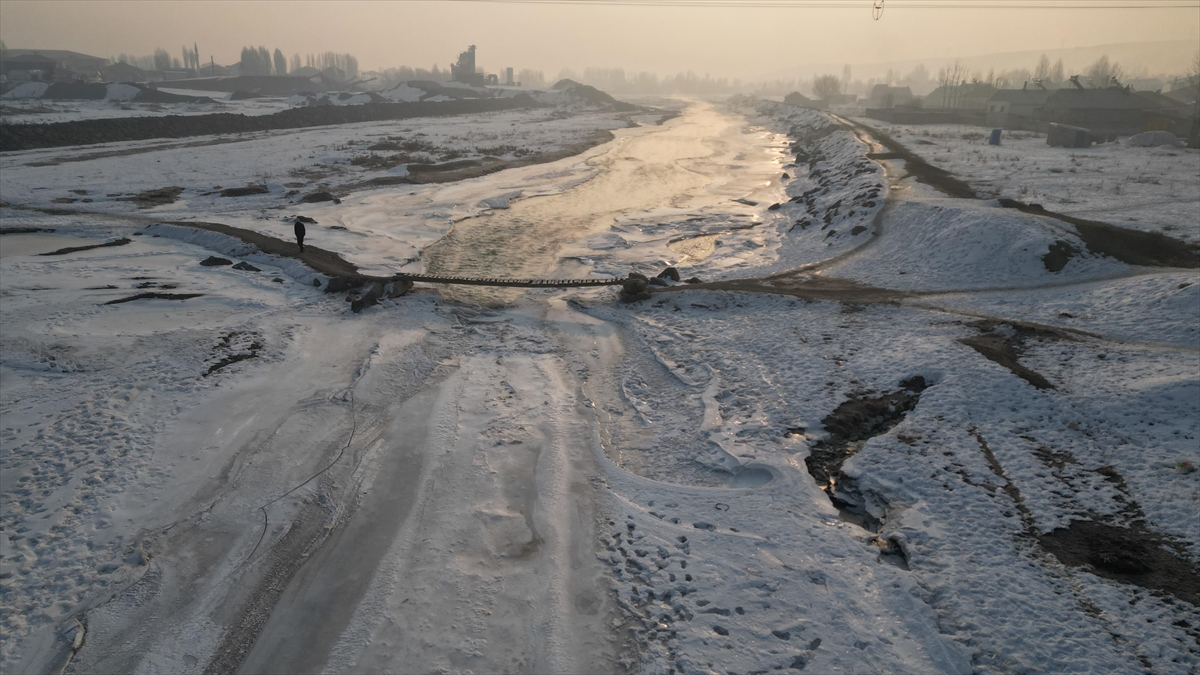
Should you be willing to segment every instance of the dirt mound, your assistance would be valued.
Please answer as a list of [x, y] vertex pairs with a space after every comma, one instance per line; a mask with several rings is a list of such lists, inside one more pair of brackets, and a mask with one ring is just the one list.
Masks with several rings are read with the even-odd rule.
[[609, 107], [619, 111], [628, 111], [637, 109], [637, 106], [616, 100], [610, 95], [589, 85], [585, 85], [569, 79], [563, 79], [553, 85], [552, 89], [569, 93], [572, 98], [591, 105]]
[[200, 78], [189, 80], [172, 80], [169, 85], [172, 89], [190, 89], [206, 91], [239, 92], [256, 92], [262, 95], [273, 96], [285, 96], [305, 92], [324, 91], [323, 87], [306, 77], [280, 76], [247, 76]]
[[56, 83], [49, 86], [40, 98], [52, 100], [104, 100], [107, 96], [108, 91], [107, 84], [82, 83]]
[[1184, 143], [1174, 134], [1168, 131], [1148, 131], [1129, 137], [1124, 144], [1131, 147], [1156, 147], [1165, 145], [1173, 147], [1183, 147]]

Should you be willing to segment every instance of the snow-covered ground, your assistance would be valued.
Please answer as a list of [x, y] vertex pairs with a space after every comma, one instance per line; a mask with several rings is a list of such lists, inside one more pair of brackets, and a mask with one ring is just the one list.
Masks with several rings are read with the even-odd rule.
[[212, 98], [213, 102], [187, 103], [147, 103], [112, 99], [106, 100], [46, 100], [34, 98], [13, 98], [0, 101], [0, 124], [37, 124], [113, 118], [224, 113], [241, 114], [251, 116], [271, 114], [295, 106], [285, 98], [258, 98], [239, 100], [230, 100], [231, 92], [209, 92], [193, 90], [178, 90], [160, 87], [160, 91], [179, 95]]
[[[316, 245], [342, 251], [358, 263], [396, 268], [413, 261], [417, 250], [441, 236], [456, 220], [492, 207], [489, 199], [516, 194], [537, 195], [583, 179], [590, 169], [575, 162], [559, 169], [537, 163], [506, 174], [503, 190], [488, 181], [484, 190], [471, 190], [478, 182], [397, 186], [382, 190], [369, 182], [405, 177], [409, 163], [478, 160], [489, 157], [511, 162], [530, 160], [594, 143], [598, 137], [629, 125], [625, 116], [613, 113], [584, 113], [567, 116], [550, 108], [438, 118], [423, 118], [241, 135], [145, 141], [8, 153], [0, 157], [0, 200], [21, 207], [72, 209], [98, 214], [135, 214], [149, 223], [156, 219], [213, 220], [290, 238], [293, 217], [298, 214], [316, 218], [320, 230], [308, 232]], [[137, 199], [137, 195], [163, 188], [180, 188], [170, 203], [155, 205]], [[266, 192], [232, 197], [222, 195], [222, 189], [260, 185]], [[331, 190], [342, 202], [303, 203], [304, 196]]]
[[[384, 135], [425, 136], [450, 149], [474, 127], [518, 148], [564, 147], [618, 118], [532, 119], [524, 113], [335, 128], [41, 166], [78, 148], [0, 156], [4, 202], [97, 212], [59, 215], [0, 209], [3, 228], [54, 228], [54, 232], [0, 235], [0, 506], [0, 661], [5, 672], [41, 672], [70, 660], [72, 672], [334, 671], [750, 673], [797, 669], [820, 673], [1194, 672], [1200, 665], [1200, 476], [1179, 462], [1200, 463], [1200, 273], [1132, 265], [1079, 253], [1055, 273], [1042, 260], [1056, 241], [1085, 249], [1069, 225], [977, 200], [951, 199], [905, 177], [903, 162], [867, 160], [873, 141], [815, 112], [743, 98], [729, 109], [694, 103], [665, 125], [615, 129], [615, 139], [578, 156], [447, 184], [356, 188], [338, 204], [286, 204], [271, 177], [269, 194], [227, 199], [202, 192], [255, 181], [260, 166], [285, 174], [320, 157], [347, 157]], [[316, 217], [309, 240], [373, 271], [410, 269], [497, 276], [618, 276], [672, 265], [707, 282], [804, 271], [761, 282], [788, 295], [675, 288], [623, 306], [612, 289], [491, 293], [422, 289], [359, 313], [312, 285], [325, 279], [292, 259], [263, 255], [223, 236], [149, 223], [208, 219], [287, 238], [294, 213]], [[1068, 563], [1051, 553], [1056, 530], [1081, 519], [1147, 537]], [[845, 279], [904, 293], [894, 303], [806, 301], [803, 288], [811, 279]], [[179, 202], [147, 209], [99, 196], [169, 186], [185, 186]], [[124, 236], [131, 243], [47, 258], [35, 254]], [[200, 296], [101, 304], [147, 291]], [[198, 265], [215, 253], [261, 271]], [[78, 186], [93, 202], [53, 203]], [[1113, 579], [1111, 557], [1133, 573]], [[1163, 581], [1163, 557], [1180, 562]]]
[[1087, 148], [1059, 148], [1046, 145], [1046, 135], [1021, 131], [1003, 131], [1000, 147], [987, 145], [987, 129], [964, 125], [900, 125], [867, 118], [857, 120], [884, 131], [925, 160], [964, 179], [982, 195], [1011, 198], [1030, 203], [1039, 203], [1049, 210], [1141, 230], [1161, 232], [1193, 244], [1200, 244], [1200, 192], [1195, 188], [1200, 181], [1200, 150], [1166, 146], [1132, 147], [1123, 136], [1118, 142], [1098, 144]]

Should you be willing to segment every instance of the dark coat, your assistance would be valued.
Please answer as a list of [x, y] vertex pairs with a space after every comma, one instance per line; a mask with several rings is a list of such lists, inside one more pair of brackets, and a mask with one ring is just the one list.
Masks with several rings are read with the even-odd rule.
[[299, 238], [304, 237], [306, 233], [304, 224], [300, 221], [296, 219], [295, 226], [295, 235]]

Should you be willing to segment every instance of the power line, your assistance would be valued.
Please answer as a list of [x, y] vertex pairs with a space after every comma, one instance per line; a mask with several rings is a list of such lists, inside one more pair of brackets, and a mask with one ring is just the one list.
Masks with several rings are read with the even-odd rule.
[[[1151, 2], [1131, 2], [1127, 0], [1013, 0], [1009, 1], [999, 0], [893, 0], [886, 5], [890, 9], [994, 9], [1017, 10], [1097, 10], [1200, 9], [1200, 0], [1159, 0]], [[839, 9], [859, 10], [882, 6], [883, 2], [868, 0], [411, 0], [419, 2], [468, 2], [494, 4], [516, 4], [580, 6], [688, 7], [787, 8]]]

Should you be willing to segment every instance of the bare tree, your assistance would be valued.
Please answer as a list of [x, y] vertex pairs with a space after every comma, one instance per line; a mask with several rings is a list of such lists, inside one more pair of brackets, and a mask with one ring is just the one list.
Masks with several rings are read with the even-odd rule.
[[828, 101], [841, 91], [841, 84], [837, 76], [831, 75], [822, 75], [815, 78], [813, 84], [813, 93], [821, 100]]
[[1050, 76], [1051, 70], [1051, 66], [1047, 54], [1042, 54], [1038, 62], [1033, 76], [1036, 80], [1043, 81], [1047, 80]]
[[1197, 127], [1200, 126], [1200, 50], [1198, 50], [1191, 62], [1188, 75], [1188, 80], [1189, 86], [1196, 88], [1196, 99], [1193, 104], [1193, 113], [1195, 117], [1193, 121], [1193, 132], [1192, 137], [1196, 136]]
[[153, 55], [154, 69], [161, 71], [171, 69], [171, 58], [168, 52], [161, 48], [156, 48]]
[[275, 74], [281, 76], [286, 75], [288, 71], [288, 64], [286, 58], [279, 48], [274, 49], [273, 57]]
[[545, 79], [543, 71], [525, 68], [520, 70], [517, 75], [517, 81], [520, 82], [522, 87], [527, 87], [536, 89], [545, 87]]
[[843, 89], [842, 93], [848, 93], [848, 88], [851, 81], [852, 70], [850, 65], [846, 64], [843, 69], [842, 74], [842, 83]]
[[1053, 67], [1050, 72], [1050, 80], [1055, 83], [1062, 83], [1065, 79], [1065, 70], [1062, 58], [1059, 58]]
[[294, 73], [302, 67], [300, 56], [298, 53], [294, 53], [291, 59], [289, 72]]
[[1110, 62], [1105, 53], [1087, 68], [1086, 73], [1092, 87], [1095, 88], [1105, 88], [1115, 83], [1122, 75], [1122, 70], [1118, 62]]

